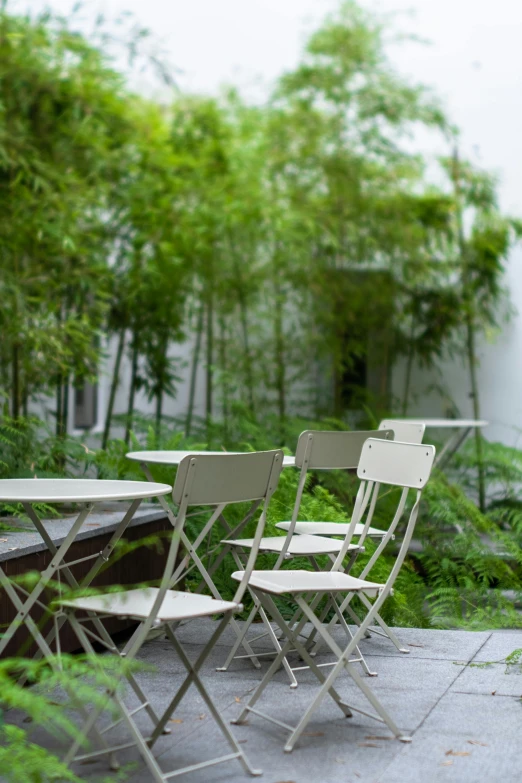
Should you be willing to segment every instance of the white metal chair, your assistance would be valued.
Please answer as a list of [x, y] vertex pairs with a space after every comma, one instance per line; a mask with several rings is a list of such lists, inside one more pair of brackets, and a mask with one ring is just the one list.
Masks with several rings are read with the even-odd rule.
[[[401, 420], [382, 420], [379, 425], [379, 431], [389, 432], [394, 431], [394, 441], [418, 444], [422, 443], [425, 431], [425, 424], [421, 422], [412, 422]], [[387, 532], [374, 527], [368, 529], [367, 535], [375, 540], [379, 540], [379, 544], [370, 561], [371, 565], [367, 566], [365, 574], [371, 569], [390, 541], [395, 538], [394, 532], [397, 523], [395, 519]], [[375, 618], [380, 628], [372, 627], [371, 633], [384, 636], [390, 639], [398, 651], [406, 655], [411, 651], [402, 644], [395, 633], [384, 621], [378, 612]], [[360, 623], [358, 615], [352, 610], [348, 602], [344, 609], [356, 625]], [[373, 491], [374, 495], [372, 513], [379, 491], [379, 484], [376, 484]], [[338, 620], [337, 615], [333, 615], [329, 627], [330, 632]], [[311, 651], [315, 654], [319, 651], [321, 644], [320, 640]], [[345, 523], [341, 528], [348, 531], [349, 523]], [[366, 636], [370, 637], [370, 631], [366, 631]], [[325, 611], [322, 619], [327, 615]]]
[[[308, 470], [329, 470], [343, 468], [357, 468], [363, 444], [370, 437], [393, 439], [393, 430], [347, 432], [327, 431], [305, 431], [300, 435], [296, 449], [295, 464], [301, 469], [292, 517], [290, 523], [278, 523], [277, 528], [288, 524], [286, 536], [262, 537], [258, 551], [278, 554], [273, 570], [279, 570], [286, 560], [295, 556], [307, 557], [316, 570], [320, 570], [316, 557], [328, 555], [333, 565], [341, 554], [351, 556], [345, 570], [351, 567], [358, 552], [362, 551], [364, 540], [372, 529], [370, 525], [375, 503], [370, 501], [371, 491], [367, 493], [360, 509], [361, 519], [370, 505], [365, 523], [358, 523], [355, 527], [355, 533], [359, 538], [358, 543], [303, 533], [294, 536], [297, 524], [302, 524], [297, 521]], [[258, 611], [267, 630], [250, 643], [268, 634], [271, 638], [275, 649], [280, 650], [279, 642], [261, 606], [256, 601], [254, 607], [220, 671], [226, 671], [234, 659], [251, 658], [251, 653], [236, 655], [239, 646], [244, 643], [248, 631]], [[224, 553], [231, 551], [238, 567], [242, 568], [246, 553], [253, 544], [253, 539], [229, 539], [223, 541]], [[298, 687], [294, 672], [302, 667], [292, 667], [285, 656], [283, 663], [292, 687]], [[331, 522], [331, 527], [337, 527], [336, 535], [346, 538], [348, 526]], [[371, 673], [359, 651], [361, 663], [367, 674]], [[256, 658], [272, 653], [256, 653]], [[385, 531], [378, 530], [378, 535], [383, 538]], [[321, 526], [329, 523], [316, 523]]]
[[[344, 715], [351, 718], [355, 711], [386, 724], [396, 737], [405, 742], [411, 741], [410, 737], [404, 735], [353, 664], [352, 654], [381, 609], [390, 592], [404, 561], [413, 533], [418, 514], [422, 491], [429, 478], [435, 455], [435, 447], [374, 439], [370, 439], [364, 444], [358, 470], [361, 481], [356, 503], [360, 507], [371, 484], [384, 484], [403, 488], [394, 518], [395, 528], [404, 515], [407, 497], [412, 489], [414, 498], [400, 550], [386, 582], [378, 583], [367, 580], [364, 571], [358, 579], [340, 571], [314, 573], [301, 570], [253, 571], [249, 579], [249, 587], [266, 612], [279, 627], [286, 641], [248, 702], [242, 709], [235, 723], [244, 723], [250, 713], [258, 715], [291, 732], [283, 749], [291, 751], [325, 696], [329, 694]], [[291, 726], [257, 709], [256, 704], [291, 648], [296, 649], [319, 681], [320, 687], [308, 708], [296, 726]], [[328, 595], [336, 604], [339, 596], [346, 596], [340, 607], [354, 595], [358, 596], [367, 613], [356, 632], [343, 649], [332, 636], [316, 614], [319, 603], [323, 595]], [[306, 622], [310, 622], [338, 661], [327, 677], [317, 665], [299, 636]], [[346, 703], [335, 688], [336, 681], [344, 669], [378, 714], [370, 713]], [[295, 626], [285, 620], [274, 601], [275, 596], [282, 598], [286, 596], [303, 612], [301, 618]], [[245, 572], [237, 572], [232, 576], [238, 580], [243, 580]], [[354, 513], [351, 524], [354, 528], [359, 514]]]
[[[379, 432], [392, 433], [391, 438], [396, 441], [418, 444], [422, 442], [425, 431], [425, 424], [421, 422], [413, 422], [402, 420], [389, 420], [381, 420], [379, 427]], [[346, 536], [350, 528], [350, 522], [344, 523], [313, 521], [295, 523], [295, 532], [313, 535], [332, 536]], [[379, 549], [380, 555], [391, 537], [387, 537], [384, 543], [387, 531], [370, 525], [379, 488], [377, 485], [374, 489], [375, 494], [370, 507], [369, 518], [364, 526], [362, 523], [355, 525], [354, 536], [360, 536], [364, 529], [367, 536], [374, 540], [379, 540], [383, 544]], [[379, 615], [378, 620], [382, 630], [372, 627], [372, 633], [387, 636], [400, 652], [407, 654], [410, 650], [403, 646], [393, 631], [387, 626]], [[358, 624], [358, 617], [348, 606], [347, 611], [354, 622]], [[288, 530], [291, 522], [277, 523], [276, 527]], [[315, 654], [319, 651], [319, 645], [312, 649]], [[354, 460], [352, 465], [344, 467], [358, 467]], [[359, 540], [360, 545], [364, 544], [364, 538]], [[331, 621], [336, 622], [336, 616]], [[357, 459], [355, 452], [352, 456]], [[391, 539], [395, 538], [392, 532]]]
[[[299, 440], [296, 452], [296, 466], [301, 468], [302, 473], [312, 469], [326, 470], [333, 469], [356, 469], [363, 442], [369, 437], [375, 437], [375, 431], [359, 433], [364, 437], [358, 450], [355, 440], [348, 450], [339, 438], [339, 457], [335, 464], [326, 464], [333, 459], [327, 458], [321, 462], [312, 460], [307, 464], [303, 464], [302, 455], [300, 449], [301, 438], [308, 433], [303, 433]], [[346, 536], [350, 523], [345, 523], [318, 521], [294, 521], [299, 511], [301, 496], [298, 494], [292, 520], [275, 524], [277, 528], [288, 531], [292, 525], [295, 533], [299, 534], [329, 536]], [[387, 433], [386, 438], [401, 442], [416, 443], [422, 443], [425, 430], [425, 424], [418, 422], [414, 423], [400, 420], [382, 420], [379, 425], [378, 432], [383, 431]], [[335, 449], [337, 437], [348, 433], [326, 432], [324, 433], [313, 433], [315, 437], [319, 436], [335, 436], [329, 441], [324, 441], [324, 450]], [[385, 537], [386, 531], [369, 525], [365, 533], [371, 538], [376, 539]], [[359, 537], [363, 531], [364, 525], [360, 524], [355, 527], [354, 536]]]
[[[188, 456], [180, 463], [172, 495], [178, 509], [161, 584], [156, 588], [134, 589], [61, 601], [62, 606], [83, 648], [96, 666], [96, 658], [91, 639], [103, 643], [83, 622], [75, 612], [87, 612], [98, 617], [129, 617], [140, 621], [139, 629], [119, 654], [129, 662], [136, 658], [151, 629], [164, 625], [167, 636], [188, 674], [163, 713], [158, 717], [143, 692], [139, 708], [129, 710], [118, 690], [107, 693], [107, 705], [111, 702], [119, 717], [115, 722], [103, 728], [97, 726], [104, 706], [93, 709], [80, 734], [64, 758], [67, 763], [109, 755], [114, 761], [114, 753], [126, 747], [137, 747], [155, 783], [163, 783], [178, 775], [237, 758], [251, 775], [261, 774], [252, 767], [214, 703], [199, 675], [200, 669], [235, 612], [242, 610], [241, 601], [254, 565], [265, 524], [268, 503], [278, 483], [283, 461], [282, 450], [272, 451], [238, 455]], [[215, 521], [226, 505], [255, 500], [262, 502], [262, 510], [248, 561], [232, 601], [219, 600], [208, 596], [171, 590], [181, 534], [189, 506], [214, 506], [211, 519]], [[195, 685], [231, 748], [231, 753], [169, 772], [163, 772], [151, 750], [166, 726], [191, 684]], [[206, 646], [194, 663], [190, 661], [176, 635], [176, 629], [181, 622], [198, 617], [210, 617], [217, 614], [223, 615]], [[123, 721], [132, 738], [129, 743], [110, 747], [105, 738], [106, 734]], [[152, 722], [152, 734], [146, 738], [134, 715], [145, 709]], [[93, 734], [99, 748], [78, 754], [82, 740]], [[112, 652], [119, 652], [114, 646]]]
[[420, 421], [416, 422], [398, 419], [385, 419], [380, 422], [378, 429], [383, 430], [393, 429], [394, 433], [394, 440], [401, 442], [418, 444], [422, 443], [426, 427], [425, 423]]

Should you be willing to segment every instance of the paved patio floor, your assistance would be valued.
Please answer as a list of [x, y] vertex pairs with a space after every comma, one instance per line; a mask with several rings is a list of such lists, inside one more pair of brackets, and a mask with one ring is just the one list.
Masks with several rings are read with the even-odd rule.
[[[386, 727], [359, 714], [344, 720], [330, 698], [324, 702], [291, 754], [283, 753], [284, 733], [274, 725], [252, 715], [245, 726], [232, 727], [254, 766], [262, 769], [265, 783], [418, 783], [499, 781], [513, 783], [522, 782], [522, 754], [520, 743], [522, 724], [522, 674], [506, 673], [506, 665], [497, 662], [483, 669], [469, 664], [500, 660], [522, 645], [522, 632], [474, 632], [404, 629], [397, 632], [410, 649], [409, 655], [399, 654], [388, 640], [375, 636], [363, 643], [362, 650], [378, 676], [368, 681], [401, 728], [412, 734], [413, 742], [407, 745], [393, 739]], [[163, 770], [170, 770], [230, 751], [193, 686], [170, 724], [172, 735], [160, 738], [155, 748]], [[260, 678], [248, 661], [236, 661], [227, 674], [214, 671], [224, 659], [232, 636], [227, 630], [202, 672], [206, 683], [227, 719], [233, 718]], [[159, 709], [167, 704], [184, 673], [173, 651], [163, 637], [147, 642], [140, 657], [158, 670], [140, 674], [144, 688]], [[264, 694], [258, 706], [288, 723], [296, 723], [316, 691], [315, 678], [308, 672], [300, 672], [298, 689], [291, 690], [282, 671]], [[192, 783], [237, 783], [250, 780], [236, 760], [182, 777]], [[195, 657], [214, 627], [211, 620], [192, 621], [179, 632], [188, 654]], [[134, 750], [120, 754], [130, 783], [149, 783], [151, 777]], [[347, 676], [340, 677], [339, 690], [350, 704], [366, 709], [362, 695]], [[91, 782], [107, 777], [106, 761], [77, 766], [77, 772]], [[55, 740], [46, 740], [46, 745], [57, 749]]]

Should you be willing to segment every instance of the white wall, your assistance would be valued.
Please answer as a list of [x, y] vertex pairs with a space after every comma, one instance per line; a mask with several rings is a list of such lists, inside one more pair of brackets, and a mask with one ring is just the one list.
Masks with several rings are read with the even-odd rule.
[[[483, 432], [489, 440], [502, 442], [507, 445], [522, 447], [522, 247], [516, 247], [512, 252], [506, 272], [505, 282], [510, 292], [511, 305], [515, 310], [509, 321], [491, 341], [481, 340], [478, 346], [479, 365], [478, 377], [482, 418], [491, 423]], [[412, 374], [412, 400], [407, 415], [432, 417], [450, 415], [455, 412], [464, 417], [472, 417], [472, 401], [469, 395], [470, 387], [465, 354], [439, 363], [437, 371], [428, 372], [416, 366]], [[404, 361], [395, 368], [393, 376], [393, 392], [399, 399], [402, 395], [404, 380]], [[449, 393], [447, 399], [429, 388], [436, 384], [445, 387]], [[457, 411], [452, 411], [453, 403]]]

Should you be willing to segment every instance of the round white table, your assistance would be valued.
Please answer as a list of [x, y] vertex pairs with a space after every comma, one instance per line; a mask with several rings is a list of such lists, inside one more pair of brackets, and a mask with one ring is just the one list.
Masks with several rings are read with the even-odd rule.
[[[6, 479], [0, 480], [0, 503], [20, 503], [40, 534], [51, 555], [51, 561], [30, 593], [22, 589], [9, 579], [0, 566], [0, 584], [18, 612], [0, 641], [0, 655], [21, 624], [25, 624], [43, 656], [53, 656], [50, 645], [56, 636], [59, 645], [58, 633], [61, 623], [55, 624], [54, 629], [45, 639], [30, 613], [35, 604], [43, 605], [40, 599], [44, 590], [57, 573], [62, 574], [72, 588], [87, 587], [107, 561], [135, 514], [143, 499], [162, 497], [171, 491], [172, 487], [166, 484], [134, 481], [76, 479]], [[130, 501], [130, 505], [103, 551], [68, 563], [64, 560], [80, 529], [95, 506], [105, 501]], [[83, 506], [62, 543], [56, 547], [45, 527], [45, 523], [34, 510], [34, 503], [57, 504], [79, 504]], [[79, 584], [70, 570], [70, 565], [95, 559], [93, 567]], [[99, 629], [107, 639], [108, 634], [99, 620]]]
[[435, 464], [441, 468], [445, 466], [468, 438], [474, 429], [481, 429], [488, 426], [489, 422], [484, 420], [463, 419], [423, 418], [408, 418], [404, 420], [414, 423], [423, 423], [427, 428], [440, 429], [453, 429], [457, 431], [450, 436], [436, 457]]
[[[184, 457], [190, 455], [194, 456], [203, 455], [219, 455], [228, 454], [235, 455], [247, 452], [204, 451], [172, 450], [146, 450], [127, 453], [126, 457], [131, 460], [139, 462], [141, 464], [160, 464], [165, 465], [178, 466]], [[283, 461], [283, 467], [295, 467], [295, 456], [284, 456]]]

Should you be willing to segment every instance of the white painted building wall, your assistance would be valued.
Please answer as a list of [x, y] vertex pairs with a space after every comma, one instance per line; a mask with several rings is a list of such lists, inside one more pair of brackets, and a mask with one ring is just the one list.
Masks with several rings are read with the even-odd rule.
[[[516, 247], [512, 252], [507, 268], [505, 281], [510, 293], [511, 304], [515, 311], [499, 333], [490, 341], [480, 340], [477, 347], [479, 360], [478, 379], [480, 394], [481, 417], [491, 423], [482, 433], [487, 439], [522, 448], [522, 247]], [[473, 412], [466, 355], [440, 362], [436, 371], [428, 371], [415, 366], [412, 373], [412, 400], [408, 412], [408, 416], [433, 417], [457, 414], [465, 418], [471, 418]], [[400, 362], [393, 374], [393, 390], [396, 397], [401, 397], [404, 380], [404, 363]], [[435, 383], [447, 388], [448, 395], [446, 399], [430, 389]]]

